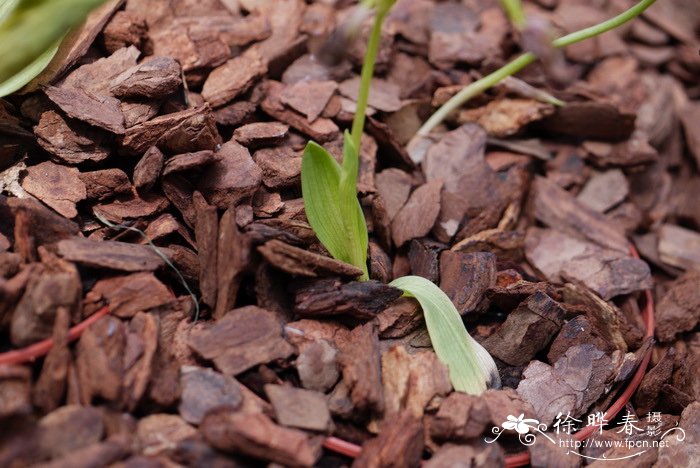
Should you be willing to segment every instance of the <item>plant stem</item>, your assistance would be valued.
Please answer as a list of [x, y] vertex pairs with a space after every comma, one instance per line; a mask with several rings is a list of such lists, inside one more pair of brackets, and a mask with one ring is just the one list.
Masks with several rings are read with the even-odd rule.
[[[442, 106], [428, 119], [418, 131], [414, 138], [426, 136], [451, 113], [475, 96], [496, 85], [503, 79], [516, 73], [537, 60], [537, 56], [530, 52], [526, 52], [501, 68], [465, 87]], [[613, 29], [627, 22], [636, 17], [653, 4], [657, 0], [641, 0], [639, 3], [622, 13], [608, 20], [598, 24], [572, 33], [557, 39], [551, 43], [553, 47], [562, 48], [593, 37]]]
[[380, 42], [382, 25], [387, 12], [383, 8], [377, 10], [369, 39], [361, 73], [361, 79], [356, 108], [351, 131], [351, 136], [356, 149], [359, 151], [365, 120], [365, 116], [373, 73]]
[[520, 0], [500, 0], [501, 5], [506, 12], [514, 26], [518, 29], [523, 29], [526, 23], [526, 16], [523, 9], [522, 4]]

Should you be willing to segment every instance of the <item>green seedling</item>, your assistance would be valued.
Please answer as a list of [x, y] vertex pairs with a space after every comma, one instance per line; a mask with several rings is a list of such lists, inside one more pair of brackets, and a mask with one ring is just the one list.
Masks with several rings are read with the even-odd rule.
[[80, 24], [91, 10], [100, 5], [105, 0], [0, 0], [0, 97], [6, 96], [21, 88], [45, 69], [54, 57], [63, 39], [70, 29]]
[[[314, 142], [308, 144], [303, 155], [301, 176], [303, 200], [307, 217], [317, 236], [333, 257], [356, 266], [362, 270], [361, 280], [368, 280], [367, 260], [368, 234], [363, 213], [357, 197], [357, 181], [359, 166], [359, 151], [373, 71], [379, 45], [382, 23], [395, 0], [378, 0], [363, 6], [375, 8], [375, 16], [363, 65], [356, 112], [351, 131], [344, 134], [343, 160], [341, 165], [321, 146]], [[404, 291], [404, 295], [416, 298], [421, 305], [433, 347], [439, 359], [447, 366], [452, 384], [457, 391], [473, 394], [481, 394], [488, 387], [500, 387], [500, 379], [495, 363], [487, 351], [468, 334], [457, 310], [447, 295], [429, 280], [415, 276], [407, 276], [393, 281], [391, 285]]]

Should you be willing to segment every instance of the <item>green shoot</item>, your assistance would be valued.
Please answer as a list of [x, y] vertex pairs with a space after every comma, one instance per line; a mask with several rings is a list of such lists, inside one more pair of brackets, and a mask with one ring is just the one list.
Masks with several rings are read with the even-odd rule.
[[[465, 87], [442, 106], [426, 121], [408, 146], [418, 145], [421, 138], [425, 137], [450, 114], [463, 105], [469, 100], [501, 82], [506, 77], [513, 75], [528, 65], [536, 61], [538, 56], [529, 52], [518, 57], [501, 68]], [[624, 12], [608, 20], [593, 26], [575, 32], [562, 37], [552, 42], [552, 47], [562, 48], [596, 36], [611, 30], [635, 18], [653, 4], [657, 0], [643, 0]]]
[[91, 10], [101, 4], [105, 0], [0, 0], [0, 73], [0, 97], [7, 95], [19, 89], [40, 73], [49, 63], [56, 53], [63, 38], [70, 29], [80, 24]]
[[487, 351], [467, 333], [459, 313], [450, 299], [443, 291], [427, 279], [417, 276], [406, 276], [395, 280], [389, 284], [404, 291], [404, 295], [416, 298], [422, 307], [427, 327], [433, 347], [440, 361], [447, 365], [451, 382], [455, 390], [475, 395], [479, 395], [489, 387], [500, 387], [500, 378], [494, 361]]
[[508, 16], [510, 20], [516, 28], [520, 30], [523, 29], [526, 23], [526, 16], [523, 9], [522, 4], [520, 0], [499, 0], [502, 6]]

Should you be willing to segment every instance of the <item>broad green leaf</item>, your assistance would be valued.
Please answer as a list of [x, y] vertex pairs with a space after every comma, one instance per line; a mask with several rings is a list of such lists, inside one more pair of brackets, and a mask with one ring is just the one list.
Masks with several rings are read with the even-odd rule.
[[484, 348], [469, 335], [455, 306], [446, 294], [436, 285], [424, 278], [416, 276], [406, 276], [392, 281], [391, 285], [404, 291], [405, 295], [415, 297], [421, 305], [433, 347], [439, 359], [448, 366], [450, 379], [455, 390], [475, 395], [481, 394], [489, 387], [500, 387], [500, 378], [494, 360]]
[[11, 0], [4, 0], [0, 10], [5, 16], [0, 23], [0, 83], [4, 83], [31, 66], [31, 71], [35, 71], [40, 63], [39, 59], [47, 54], [54, 48], [56, 43], [73, 27], [81, 23], [92, 9], [101, 4], [105, 0], [21, 0], [12, 8], [6, 2], [15, 3]]
[[302, 192], [307, 219], [321, 242], [336, 259], [355, 265], [364, 272], [362, 279], [367, 279], [366, 253], [367, 249], [367, 236], [363, 213], [355, 192], [349, 200], [347, 186], [341, 194], [341, 180], [344, 170], [326, 150], [314, 142], [309, 142], [304, 151], [301, 174]]

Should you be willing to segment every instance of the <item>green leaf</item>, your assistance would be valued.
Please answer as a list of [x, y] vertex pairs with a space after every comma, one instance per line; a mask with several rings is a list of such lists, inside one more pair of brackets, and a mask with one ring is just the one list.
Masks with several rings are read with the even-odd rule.
[[355, 184], [351, 176], [347, 176], [344, 170], [328, 152], [315, 142], [309, 142], [304, 151], [301, 174], [302, 192], [307, 219], [321, 242], [336, 259], [355, 265], [364, 272], [362, 279], [368, 279], [366, 262], [367, 248], [367, 232], [363, 214], [354, 188]]
[[469, 335], [455, 306], [446, 294], [436, 285], [424, 278], [416, 276], [406, 276], [392, 281], [390, 285], [403, 290], [405, 294], [416, 298], [422, 307], [427, 327], [433, 347], [439, 359], [448, 366], [450, 379], [455, 390], [475, 395], [480, 394], [489, 387], [500, 387], [500, 378], [494, 360], [484, 348]]
[[8, 95], [20, 89], [41, 73], [49, 64], [57, 52], [63, 38], [61, 38], [51, 47], [42, 54], [33, 62], [19, 72], [0, 84], [0, 98]]

